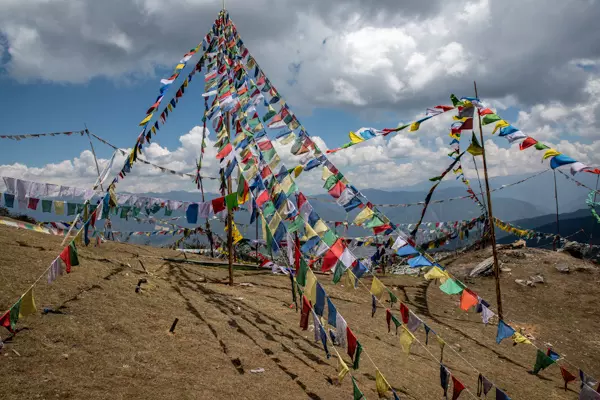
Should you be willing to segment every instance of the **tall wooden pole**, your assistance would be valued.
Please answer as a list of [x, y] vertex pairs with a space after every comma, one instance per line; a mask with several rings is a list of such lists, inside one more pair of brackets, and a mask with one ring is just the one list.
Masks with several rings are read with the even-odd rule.
[[556, 170], [553, 170], [554, 178], [554, 186], [556, 210], [556, 227], [557, 233], [555, 237], [555, 239], [553, 243], [553, 249], [556, 250], [556, 246], [558, 238], [560, 237], [559, 220], [559, 208], [558, 204], [557, 187], [556, 174]]
[[[233, 249], [233, 211], [228, 206], [227, 213], [227, 226], [228, 230], [227, 234], [228, 256], [229, 281], [229, 285], [233, 287], [233, 262], [234, 258]], [[230, 140], [230, 112], [226, 112], [225, 125], [228, 137]], [[232, 180], [230, 175], [227, 179], [227, 193], [229, 196], [232, 192]]]
[[[494, 272], [496, 287], [497, 309], [499, 318], [503, 320], [503, 316], [500, 279], [500, 272], [497, 252], [495, 232], [495, 226], [492, 208], [491, 196], [488, 175], [486, 157], [481, 118], [481, 117], [478, 111], [478, 116], [480, 139], [483, 152], [482, 152], [484, 176], [486, 191], [488, 213], [488, 217], [490, 228], [490, 233], [492, 244], [492, 249], [494, 265]], [[478, 98], [477, 86], [474, 80], [474, 85], [475, 97]]]
[[[99, 166], [96, 155], [94, 147], [88, 130], [86, 126], [86, 133], [88, 137], [90, 144], [93, 156], [95, 161], [95, 165], [97, 170], [98, 177], [100, 178], [101, 172], [100, 174]], [[100, 181], [100, 186], [102, 191], [104, 191], [103, 187], [101, 182]]]
[[258, 243], [259, 238], [258, 219], [258, 215], [255, 220], [256, 236], [256, 240], [255, 249], [257, 266], [260, 266], [260, 258], [258, 257], [258, 253], [259, 241]]

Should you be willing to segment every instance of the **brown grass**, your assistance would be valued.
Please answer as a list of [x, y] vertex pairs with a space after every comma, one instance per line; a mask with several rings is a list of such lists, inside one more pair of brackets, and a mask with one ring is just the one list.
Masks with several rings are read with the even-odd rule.
[[[192, 399], [255, 399], [276, 398], [299, 399], [350, 399], [352, 388], [348, 377], [340, 387], [331, 383], [337, 375], [335, 358], [327, 360], [320, 344], [313, 343], [313, 333], [298, 329], [300, 315], [288, 307], [291, 302], [289, 278], [260, 271], [236, 271], [235, 283], [250, 282], [253, 286], [224, 286], [227, 270], [161, 261], [162, 256], [177, 257], [175, 251], [112, 243], [80, 249], [81, 266], [48, 286], [44, 280], [35, 290], [39, 313], [19, 321], [20, 332], [6, 344], [0, 356], [0, 398], [144, 399], [153, 398]], [[600, 274], [595, 270], [562, 275], [553, 268], [558, 261], [580, 266], [582, 262], [565, 255], [528, 249], [526, 259], [501, 255], [513, 272], [502, 277], [505, 314], [536, 337], [549, 342], [569, 360], [600, 378], [600, 317], [597, 311]], [[417, 277], [386, 276], [381, 279], [455, 349], [467, 360], [504, 389], [512, 399], [574, 399], [577, 394], [563, 391], [559, 369], [555, 364], [536, 377], [527, 373], [535, 361], [535, 349], [527, 345], [495, 344], [495, 326], [484, 326], [477, 314], [459, 311], [457, 298], [444, 295], [434, 286]], [[331, 277], [319, 275], [320, 281], [372, 359], [403, 399], [433, 399], [443, 397], [439, 382], [439, 365], [415, 342], [411, 356], [402, 353], [396, 335], [388, 334], [383, 308], [371, 319], [370, 297], [363, 288], [355, 291], [330, 284]], [[60, 251], [61, 238], [0, 226], [0, 308], [8, 308]], [[448, 368], [475, 394], [477, 374], [448, 348], [443, 357]], [[363, 354], [361, 368], [354, 374], [367, 398], [376, 398], [373, 366]], [[495, 301], [493, 277], [473, 280], [471, 287], [489, 301]], [[458, 274], [487, 255], [485, 250], [450, 262], [450, 269]], [[541, 271], [547, 283], [526, 289], [514, 283], [514, 278], [523, 278]], [[139, 278], [149, 279], [140, 295], [134, 291]], [[167, 332], [174, 319], [180, 318], [174, 336]], [[429, 350], [439, 357], [439, 349], [430, 336]], [[139, 258], [153, 275], [146, 275], [139, 264]], [[41, 314], [45, 306], [61, 313]], [[265, 368], [262, 374], [250, 373], [251, 368]], [[421, 329], [416, 335], [424, 343], [424, 333]], [[460, 398], [471, 397], [465, 392]]]

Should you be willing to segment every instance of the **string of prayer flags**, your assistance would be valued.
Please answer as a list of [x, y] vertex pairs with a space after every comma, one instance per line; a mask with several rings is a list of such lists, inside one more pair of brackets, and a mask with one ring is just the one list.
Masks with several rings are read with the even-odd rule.
[[36, 138], [48, 136], [56, 136], [63, 135], [70, 136], [76, 134], [80, 134], [82, 137], [86, 132], [85, 128], [84, 130], [76, 131], [57, 132], [47, 133], [28, 134], [6, 135], [0, 135], [0, 139], [7, 139], [19, 141], [23, 139], [32, 138]]
[[[478, 99], [471, 99], [472, 104], [476, 105], [480, 116], [483, 116], [482, 121], [482, 125], [496, 124], [492, 134], [499, 130], [499, 136], [505, 137], [509, 143], [513, 143], [517, 141], [521, 141], [519, 147], [521, 151], [533, 146], [538, 150], [546, 150], [542, 159], [552, 158], [550, 165], [552, 170], [565, 165], [572, 165], [571, 171], [572, 176], [581, 171], [589, 172], [596, 174], [600, 174], [600, 169], [596, 168], [592, 168], [568, 156], [564, 155], [557, 150], [549, 147], [526, 135], [517, 128], [513, 126], [488, 108]], [[461, 98], [462, 102], [467, 101], [466, 98]], [[451, 98], [456, 96], [451, 95]]]
[[331, 154], [369, 140], [382, 136], [386, 136], [393, 132], [398, 132], [408, 127], [409, 127], [409, 132], [413, 132], [418, 130], [421, 123], [433, 117], [454, 109], [452, 106], [439, 105], [432, 108], [427, 108], [427, 116], [406, 124], [401, 124], [395, 128], [387, 128], [380, 130], [372, 128], [361, 128], [355, 132], [351, 131], [349, 134], [350, 142], [345, 144], [338, 148], [327, 150], [326, 153]]

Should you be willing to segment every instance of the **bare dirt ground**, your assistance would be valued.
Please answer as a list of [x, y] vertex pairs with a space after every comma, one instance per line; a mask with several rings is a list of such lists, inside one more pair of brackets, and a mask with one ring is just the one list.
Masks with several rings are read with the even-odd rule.
[[[0, 354], [0, 399], [40, 398], [101, 399], [253, 399], [276, 398], [299, 399], [348, 399], [353, 395], [349, 376], [338, 386], [333, 384], [338, 368], [335, 358], [327, 359], [320, 343], [314, 343], [313, 333], [299, 329], [300, 314], [291, 308], [290, 278], [270, 275], [270, 271], [236, 271], [234, 288], [223, 284], [228, 272], [222, 269], [166, 262], [161, 257], [182, 257], [175, 251], [107, 242], [100, 247], [79, 248], [81, 265], [49, 286], [44, 280], [34, 290], [39, 313], [19, 320], [17, 336], [6, 342]], [[501, 259], [511, 271], [501, 274], [505, 317], [537, 338], [536, 344], [552, 343], [556, 351], [597, 379], [600, 375], [600, 316], [597, 310], [600, 278], [598, 269], [564, 254], [530, 249], [501, 252]], [[559, 368], [554, 364], [537, 376], [529, 375], [535, 360], [535, 348], [525, 345], [513, 346], [511, 340], [495, 344], [496, 325], [485, 326], [476, 312], [465, 313], [458, 308], [458, 297], [444, 295], [434, 284], [417, 277], [387, 276], [380, 278], [467, 361], [502, 388], [513, 399], [577, 399], [576, 391], [564, 392]], [[363, 287], [354, 290], [331, 284], [331, 276], [317, 276], [365, 349], [359, 371], [352, 371], [367, 398], [376, 398], [375, 370], [365, 353], [373, 360], [402, 399], [442, 399], [439, 383], [439, 365], [415, 341], [410, 356], [402, 352], [396, 335], [387, 332], [384, 309], [380, 308], [371, 319], [371, 297]], [[9, 308], [59, 253], [62, 238], [0, 226], [0, 309]], [[444, 363], [475, 394], [478, 373], [448, 348], [444, 352]], [[489, 255], [487, 249], [449, 260], [446, 265], [459, 276]], [[469, 281], [470, 287], [495, 306], [494, 278], [480, 278]], [[513, 281], [538, 273], [543, 275], [546, 283], [524, 288]], [[554, 266], [560, 262], [581, 270], [561, 275]], [[439, 358], [440, 349], [431, 335], [427, 349]], [[140, 278], [149, 279], [141, 294], [134, 291]], [[174, 335], [167, 333], [174, 319], [180, 318]], [[426, 336], [421, 328], [416, 335], [423, 344]], [[43, 314], [44, 307], [60, 313]], [[255, 368], [265, 368], [263, 373], [250, 373]], [[0, 337], [6, 339], [9, 333], [3, 328]], [[141, 270], [140, 259], [151, 275]], [[465, 391], [460, 398], [472, 397]], [[578, 381], [569, 387], [577, 390]]]

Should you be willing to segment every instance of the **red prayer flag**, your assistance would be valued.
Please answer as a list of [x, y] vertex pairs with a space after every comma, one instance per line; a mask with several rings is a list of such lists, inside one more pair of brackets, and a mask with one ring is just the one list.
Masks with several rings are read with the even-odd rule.
[[403, 303], [400, 303], [400, 311], [402, 318], [404, 324], [407, 324], [409, 320], [409, 310], [407, 306]]
[[520, 150], [524, 150], [536, 144], [537, 142], [536, 140], [530, 137], [527, 137], [524, 141], [520, 143]]
[[331, 249], [324, 255], [321, 270], [322, 272], [326, 272], [331, 270], [336, 264], [338, 260], [338, 258]]
[[453, 387], [453, 393], [452, 400], [454, 400], [458, 399], [461, 393], [465, 388], [464, 384], [463, 384], [457, 379], [453, 376], [452, 375]]
[[390, 310], [388, 309], [386, 309], [386, 320], [388, 328], [388, 333], [390, 333], [391, 327], [391, 325], [390, 324], [392, 315]]
[[220, 150], [216, 156], [217, 159], [221, 159], [227, 156], [233, 149], [231, 143], [228, 143], [221, 151]]
[[479, 115], [482, 116], [490, 114], [494, 114], [494, 113], [491, 109], [487, 108], [484, 109], [479, 111]]
[[354, 359], [354, 355], [357, 345], [357, 339], [349, 327], [347, 327], [346, 326], [348, 347], [347, 352], [351, 359]]
[[10, 321], [10, 310], [7, 310], [1, 318], [0, 316], [0, 326], [2, 326], [6, 328], [9, 332], [13, 333], [13, 332]]
[[344, 250], [344, 246], [342, 240], [338, 238], [334, 244], [330, 249], [330, 251], [337, 257], [335, 258], [340, 258]]
[[442, 105], [438, 105], [433, 108], [438, 109], [440, 109], [444, 111], [445, 112], [450, 110], [454, 108], [453, 106]]
[[258, 207], [262, 207], [263, 204], [269, 200], [269, 195], [267, 191], [265, 190], [263, 191], [262, 191], [256, 199], [256, 203]]
[[59, 256], [66, 266], [66, 272], [69, 273], [71, 272], [70, 250], [69, 246], [68, 246], [63, 249]]
[[303, 294], [302, 299], [302, 304], [303, 302], [302, 308], [300, 324], [300, 326], [303, 330], [307, 330], [308, 328], [308, 323], [311, 306], [309, 300]]
[[374, 234], [378, 235], [379, 234], [388, 230], [389, 229], [391, 229], [391, 225], [389, 224], [385, 224], [378, 227], [374, 227], [373, 230]]
[[461, 125], [460, 130], [472, 130], [473, 128], [473, 118], [469, 118]]
[[567, 370], [564, 367], [560, 366], [561, 374], [563, 378], [564, 382], [564, 390], [567, 391], [567, 387], [568, 383], [576, 380], [576, 377]]
[[257, 142], [257, 144], [260, 150], [264, 151], [269, 150], [273, 148], [273, 146], [270, 140], [265, 140], [263, 141]]
[[220, 198], [213, 199], [212, 202], [213, 211], [215, 214], [222, 211], [226, 209], [225, 198], [226, 197], [218, 197]]
[[339, 198], [346, 187], [346, 185], [340, 181], [339, 181], [329, 190], [329, 194], [334, 198], [337, 199]]
[[29, 198], [28, 207], [29, 209], [36, 210], [39, 202], [39, 199], [35, 198]]

